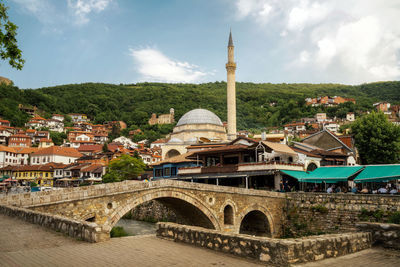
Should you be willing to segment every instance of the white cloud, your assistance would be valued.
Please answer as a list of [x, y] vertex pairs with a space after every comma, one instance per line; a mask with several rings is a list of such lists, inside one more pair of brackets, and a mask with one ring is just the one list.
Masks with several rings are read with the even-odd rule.
[[[280, 46], [278, 50], [289, 57], [287, 65], [296, 69], [295, 73], [302, 78], [307, 75], [311, 79], [317, 79], [323, 76], [324, 81], [352, 83], [358, 83], [382, 80], [400, 79], [400, 25], [397, 21], [400, 14], [400, 5], [398, 0], [337, 0], [333, 1], [311, 0], [236, 0], [237, 20], [250, 20], [259, 25], [259, 30], [270, 30], [272, 26], [277, 29], [278, 34], [277, 39], [285, 39], [284, 43], [278, 42]], [[268, 21], [264, 16], [261, 11], [263, 5], [269, 5]], [[270, 27], [265, 27], [266, 21]]]
[[54, 6], [48, 1], [46, 0], [11, 0], [16, 3], [21, 7], [23, 11], [32, 15], [37, 18], [40, 22], [46, 25], [54, 24], [55, 20], [58, 16], [56, 13]]
[[142, 75], [143, 80], [149, 81], [166, 82], [176, 82], [191, 83], [200, 81], [207, 73], [198, 70], [198, 66], [191, 64], [187, 62], [182, 62], [170, 59], [161, 52], [153, 48], [147, 48], [143, 49], [130, 49], [130, 54], [133, 58], [138, 68], [138, 72]]
[[68, 6], [73, 12], [76, 17], [75, 23], [80, 24], [84, 24], [89, 22], [89, 20], [88, 15], [93, 12], [99, 13], [100, 12], [104, 10], [105, 10], [112, 0], [68, 0]]
[[270, 1], [262, 0], [238, 0], [236, 3], [237, 13], [238, 19], [242, 19], [248, 16], [252, 17], [253, 18], [259, 22], [264, 24], [268, 22], [268, 21], [272, 15], [273, 10], [273, 6], [268, 2]]
[[328, 7], [317, 2], [311, 3], [311, 4], [307, 1], [302, 1], [300, 6], [296, 6], [290, 11], [288, 20], [287, 29], [293, 31], [299, 31], [303, 30], [306, 26], [315, 24], [321, 21], [328, 13]]

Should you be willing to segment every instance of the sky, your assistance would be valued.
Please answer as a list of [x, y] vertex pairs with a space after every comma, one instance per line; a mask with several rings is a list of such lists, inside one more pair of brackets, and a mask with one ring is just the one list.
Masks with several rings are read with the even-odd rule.
[[57, 85], [90, 82], [125, 84], [141, 82], [200, 83], [226, 80], [227, 43], [230, 29], [232, 30], [237, 65], [236, 80], [243, 82], [266, 83], [334, 83], [353, 84], [400, 79], [400, 0], [337, 0], [333, 1], [301, 0], [80, 0], [7, 0], [9, 18], [19, 27], [17, 38], [26, 63], [22, 71], [11, 68], [6, 61], [0, 61], [0, 75], [9, 78], [20, 88], [37, 88]]

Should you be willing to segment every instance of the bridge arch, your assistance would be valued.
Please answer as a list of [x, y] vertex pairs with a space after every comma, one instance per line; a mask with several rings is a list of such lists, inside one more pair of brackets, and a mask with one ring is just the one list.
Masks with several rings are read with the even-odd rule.
[[[176, 190], [161, 190], [163, 189], [149, 192], [140, 197], [132, 196], [127, 203], [120, 205], [117, 204], [113, 211], [108, 215], [108, 219], [104, 225], [108, 225], [110, 230], [126, 213], [143, 203], [153, 200], [158, 200], [167, 205], [172, 205], [173, 209], [190, 209], [189, 213], [194, 215], [193, 225], [217, 230], [221, 230], [221, 227], [216, 215], [205, 203], [196, 197]], [[189, 220], [192, 218], [188, 217], [186, 218]]]
[[[237, 233], [241, 233], [242, 227], [247, 223], [258, 223], [266, 225], [268, 229], [266, 233], [267, 234], [272, 237], [276, 236], [275, 235], [274, 223], [273, 218], [270, 212], [265, 208], [257, 204], [251, 206], [246, 209], [240, 214], [238, 218], [238, 222], [236, 230]], [[255, 220], [255, 222], [251, 221]]]

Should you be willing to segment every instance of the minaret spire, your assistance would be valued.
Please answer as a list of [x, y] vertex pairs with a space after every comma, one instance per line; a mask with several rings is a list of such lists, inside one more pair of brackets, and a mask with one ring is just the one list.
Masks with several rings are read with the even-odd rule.
[[228, 140], [234, 140], [236, 137], [236, 99], [235, 76], [236, 64], [234, 61], [234, 48], [231, 30], [230, 31], [228, 45], [228, 62], [226, 63], [227, 77], [227, 119], [228, 117], [227, 134]]
[[233, 43], [231, 29], [230, 31], [229, 39], [228, 46], [229, 47], [233, 47], [234, 46]]

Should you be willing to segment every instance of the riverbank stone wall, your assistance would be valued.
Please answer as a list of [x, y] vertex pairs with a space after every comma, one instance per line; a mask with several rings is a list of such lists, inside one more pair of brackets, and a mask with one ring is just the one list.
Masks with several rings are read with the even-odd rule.
[[356, 225], [356, 226], [359, 231], [368, 232], [372, 233], [372, 240], [374, 245], [380, 245], [386, 248], [395, 249], [400, 250], [400, 225], [396, 224], [374, 223], [363, 222]]
[[295, 239], [280, 239], [224, 233], [218, 231], [206, 229], [198, 227], [180, 225], [172, 223], [157, 223], [157, 236], [160, 238], [171, 240], [206, 248], [216, 251], [223, 252], [246, 258], [257, 260], [265, 263], [283, 266], [287, 266], [291, 264], [308, 262], [346, 255], [352, 253], [371, 247], [372, 237], [371, 233], [366, 232], [315, 236]]

